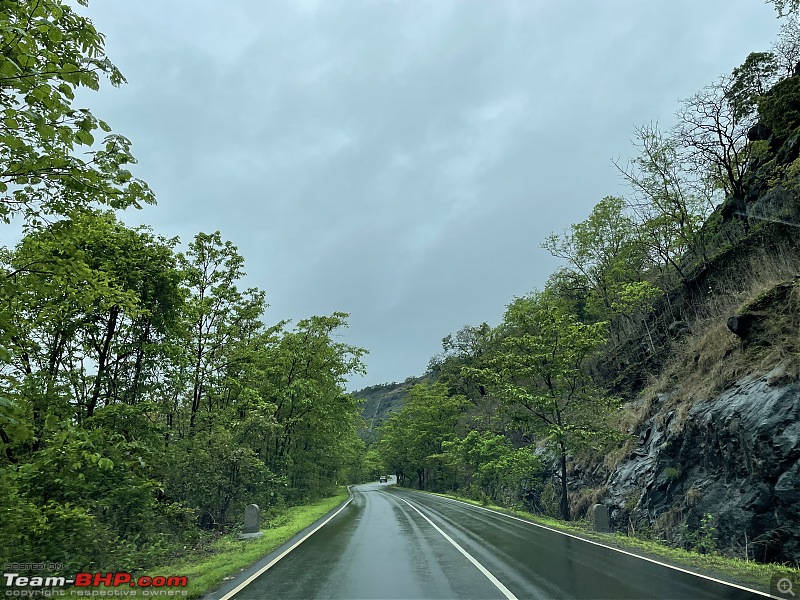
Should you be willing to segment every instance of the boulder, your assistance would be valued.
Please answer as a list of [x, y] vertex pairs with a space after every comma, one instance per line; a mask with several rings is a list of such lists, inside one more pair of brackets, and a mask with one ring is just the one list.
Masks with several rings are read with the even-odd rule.
[[754, 325], [758, 319], [757, 315], [749, 314], [743, 314], [739, 315], [734, 315], [728, 318], [726, 325], [730, 331], [742, 339], [746, 339], [752, 330]]
[[755, 141], [766, 140], [770, 138], [771, 132], [768, 126], [760, 122], [758, 122], [750, 128], [747, 133], [747, 137], [749, 141]]

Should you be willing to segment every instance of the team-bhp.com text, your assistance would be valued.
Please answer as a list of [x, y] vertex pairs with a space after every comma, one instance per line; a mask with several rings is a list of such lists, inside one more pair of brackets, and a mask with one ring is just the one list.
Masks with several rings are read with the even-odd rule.
[[70, 595], [89, 596], [119, 596], [132, 595], [121, 589], [109, 590], [97, 588], [120, 588], [120, 586], [146, 588], [160, 588], [148, 594], [143, 590], [141, 595], [154, 595], [162, 596], [185, 595], [185, 590], [168, 590], [162, 588], [186, 588], [188, 581], [186, 576], [141, 576], [134, 578], [130, 573], [124, 572], [96, 573], [81, 572], [76, 574], [74, 578], [67, 578], [63, 576], [31, 576], [5, 572], [3, 576], [6, 590], [5, 596], [22, 597], [50, 597], [55, 592], [61, 592], [54, 595], [63, 595], [65, 586], [73, 586], [77, 588], [93, 588], [87, 589], [70, 590]]

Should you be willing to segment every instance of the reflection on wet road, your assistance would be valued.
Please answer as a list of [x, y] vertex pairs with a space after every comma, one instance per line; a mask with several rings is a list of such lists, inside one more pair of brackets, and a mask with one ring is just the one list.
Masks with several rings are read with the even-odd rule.
[[766, 596], [688, 574], [477, 507], [434, 496], [412, 492], [377, 483], [353, 487], [354, 500], [326, 525], [243, 589], [235, 591], [246, 579], [245, 574], [210, 597], [243, 600], [334, 598], [338, 599], [421, 598], [579, 598], [583, 599], [664, 598], [744, 599]]

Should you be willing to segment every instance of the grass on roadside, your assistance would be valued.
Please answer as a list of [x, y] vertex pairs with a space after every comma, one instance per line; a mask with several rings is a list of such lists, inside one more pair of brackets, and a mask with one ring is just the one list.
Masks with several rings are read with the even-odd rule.
[[[184, 597], [182, 593], [185, 588], [187, 593], [186, 598], [198, 598], [210, 592], [226, 579], [239, 573], [316, 521], [345, 501], [349, 495], [346, 487], [340, 487], [336, 496], [320, 500], [312, 504], [292, 507], [288, 508], [279, 526], [263, 530], [263, 536], [248, 540], [238, 540], [235, 534], [223, 536], [212, 545], [213, 555], [201, 558], [187, 557], [173, 563], [147, 571], [146, 575], [153, 577], [158, 575], [169, 576], [186, 576], [188, 580], [188, 587], [179, 589], [173, 588], [176, 597]], [[133, 588], [129, 597], [144, 597], [141, 592], [145, 589]]]
[[573, 522], [569, 523], [552, 518], [533, 515], [524, 511], [515, 510], [454, 495], [433, 493], [433, 494], [488, 508], [525, 519], [531, 522], [636, 554], [695, 572], [748, 587], [765, 590], [769, 588], [771, 578], [778, 572], [791, 574], [795, 577], [800, 577], [800, 569], [782, 565], [761, 563], [723, 556], [719, 554], [701, 554], [618, 533], [605, 534], [594, 531], [584, 522]]

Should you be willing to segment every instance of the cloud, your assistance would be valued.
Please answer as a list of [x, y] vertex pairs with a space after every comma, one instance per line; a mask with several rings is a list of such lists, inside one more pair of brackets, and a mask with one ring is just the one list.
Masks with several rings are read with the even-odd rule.
[[133, 141], [140, 164], [135, 172], [154, 187], [160, 205], [125, 217], [129, 222], [150, 222], [157, 232], [189, 239], [196, 232], [218, 230], [238, 245], [247, 262], [248, 284], [267, 290], [272, 320], [343, 310], [352, 313], [348, 342], [370, 348], [370, 375], [357, 383], [375, 383], [421, 373], [442, 336], [467, 323], [496, 322], [513, 296], [543, 285], [556, 264], [538, 245], [545, 236], [585, 217], [602, 196], [625, 193], [609, 159], [629, 153], [633, 126], [652, 120], [670, 123], [678, 101], [739, 64], [750, 51], [767, 48], [778, 27], [769, 6], [683, 0], [667, 3], [614, 0], [602, 3], [456, 0], [305, 0], [301, 2], [118, 0], [90, 5], [89, 14], [108, 39], [108, 53], [130, 81], [125, 87], [80, 96], [82, 101]]

